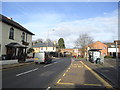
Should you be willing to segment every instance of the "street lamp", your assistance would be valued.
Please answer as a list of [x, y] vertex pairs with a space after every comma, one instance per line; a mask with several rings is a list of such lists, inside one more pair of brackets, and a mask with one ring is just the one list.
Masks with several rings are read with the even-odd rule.
[[115, 40], [117, 41], [114, 41], [116, 45], [116, 62], [117, 74], [117, 86], [120, 90], [120, 79], [119, 81], [120, 77], [120, 70], [119, 72], [120, 68], [119, 62], [120, 62], [118, 58], [118, 44], [120, 41], [119, 40]]
[[[47, 37], [46, 41], [47, 41], [47, 49], [48, 47], [48, 40], [47, 39], [49, 39], [49, 34], [50, 30], [48, 29]], [[55, 31], [53, 28], [51, 31]]]

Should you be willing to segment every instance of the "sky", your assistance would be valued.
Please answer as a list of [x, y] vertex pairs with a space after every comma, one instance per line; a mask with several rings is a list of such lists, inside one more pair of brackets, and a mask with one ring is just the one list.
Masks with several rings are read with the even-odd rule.
[[36, 40], [40, 38], [45, 39], [49, 38], [54, 41], [58, 41], [59, 38], [64, 38], [65, 44], [67, 48], [71, 48], [75, 47], [75, 43], [74, 45], [75, 40], [79, 37], [79, 35], [86, 33], [93, 37], [94, 41], [109, 42], [113, 42], [113, 40], [117, 39], [118, 35], [118, 3], [116, 2], [2, 2], [2, 14], [8, 17], [12, 17], [14, 21], [18, 22], [20, 24], [35, 34], [33, 37], [33, 40]]

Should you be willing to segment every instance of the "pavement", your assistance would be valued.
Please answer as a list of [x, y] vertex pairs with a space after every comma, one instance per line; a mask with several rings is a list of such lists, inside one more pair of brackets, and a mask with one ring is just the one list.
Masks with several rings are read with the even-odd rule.
[[[34, 58], [29, 58], [31, 59], [25, 59], [27, 60], [23, 63], [19, 63], [18, 60], [6, 60], [0, 61], [0, 70], [9, 68], [23, 66], [24, 65], [28, 65], [34, 63]], [[59, 59], [61, 58], [53, 57], [53, 59]]]
[[26, 65], [30, 64], [34, 62], [34, 59], [32, 58], [30, 59], [25, 59], [27, 60], [23, 63], [19, 63], [18, 60], [6, 60], [0, 61], [0, 70], [3, 69], [5, 69], [15, 67]]
[[115, 87], [117, 87], [117, 73], [116, 64], [115, 61], [116, 63], [115, 59], [106, 59], [104, 60], [104, 64], [95, 64], [90, 62], [83, 59], [81, 60], [92, 69], [103, 77], [108, 81]]
[[58, 80], [56, 86], [53, 88], [90, 88], [95, 89], [95, 88], [99, 89], [97, 88], [106, 89], [104, 90], [109, 89], [113, 89], [113, 87], [109, 81], [108, 81], [104, 78], [99, 75], [99, 74], [92, 70], [93, 68], [91, 67], [95, 66], [91, 64], [91, 66], [89, 65], [90, 66], [86, 65], [91, 63], [85, 62], [84, 61], [86, 60], [82, 59], [78, 60], [74, 58], [73, 57], [71, 65], [68, 68]]

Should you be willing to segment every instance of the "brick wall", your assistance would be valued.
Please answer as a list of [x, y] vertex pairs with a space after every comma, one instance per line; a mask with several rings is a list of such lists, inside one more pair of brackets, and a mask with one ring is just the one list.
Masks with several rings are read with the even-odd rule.
[[92, 49], [103, 49], [99, 51], [101, 51], [101, 55], [107, 56], [105, 55], [109, 54], [107, 53], [108, 51], [107, 50], [108, 46], [105, 44], [99, 41], [96, 42], [87, 46], [91, 47], [89, 48]]

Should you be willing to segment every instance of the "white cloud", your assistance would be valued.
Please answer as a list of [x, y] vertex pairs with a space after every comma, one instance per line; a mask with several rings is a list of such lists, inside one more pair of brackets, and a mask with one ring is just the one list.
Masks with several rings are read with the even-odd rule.
[[98, 41], [108, 42], [112, 42], [114, 38], [112, 37], [116, 37], [118, 34], [118, 22], [117, 13], [115, 12], [114, 11], [111, 15], [110, 13], [108, 17], [102, 17], [90, 18], [82, 20], [78, 20], [67, 22], [62, 22], [58, 24], [57, 23], [55, 30], [57, 30], [53, 33], [51, 34], [57, 36], [61, 36], [65, 39], [67, 47], [74, 47], [74, 42], [78, 37], [80, 34], [87, 33], [94, 38], [95, 41], [100, 40]]
[[[49, 38], [53, 40], [57, 40], [61, 37], [63, 37], [65, 41], [66, 45], [66, 47], [70, 48], [74, 47], [74, 42], [78, 37], [80, 34], [87, 33], [94, 38], [95, 41], [99, 40], [100, 41], [111, 41], [112, 43], [113, 37], [118, 35], [118, 23], [117, 10], [116, 10], [112, 13], [105, 13], [105, 17], [98, 17], [85, 19], [69, 21], [65, 22], [64, 20], [65, 16], [64, 14], [58, 14], [54, 13], [40, 14], [33, 15], [33, 13], [30, 17], [26, 17], [32, 21], [28, 21], [30, 22], [23, 25], [28, 28], [30, 30], [35, 33], [35, 37], [34, 35], [33, 40], [37, 39], [38, 38], [43, 38], [43, 39], [47, 38], [48, 32], [49, 29]], [[53, 28], [56, 31], [52, 31]]]

